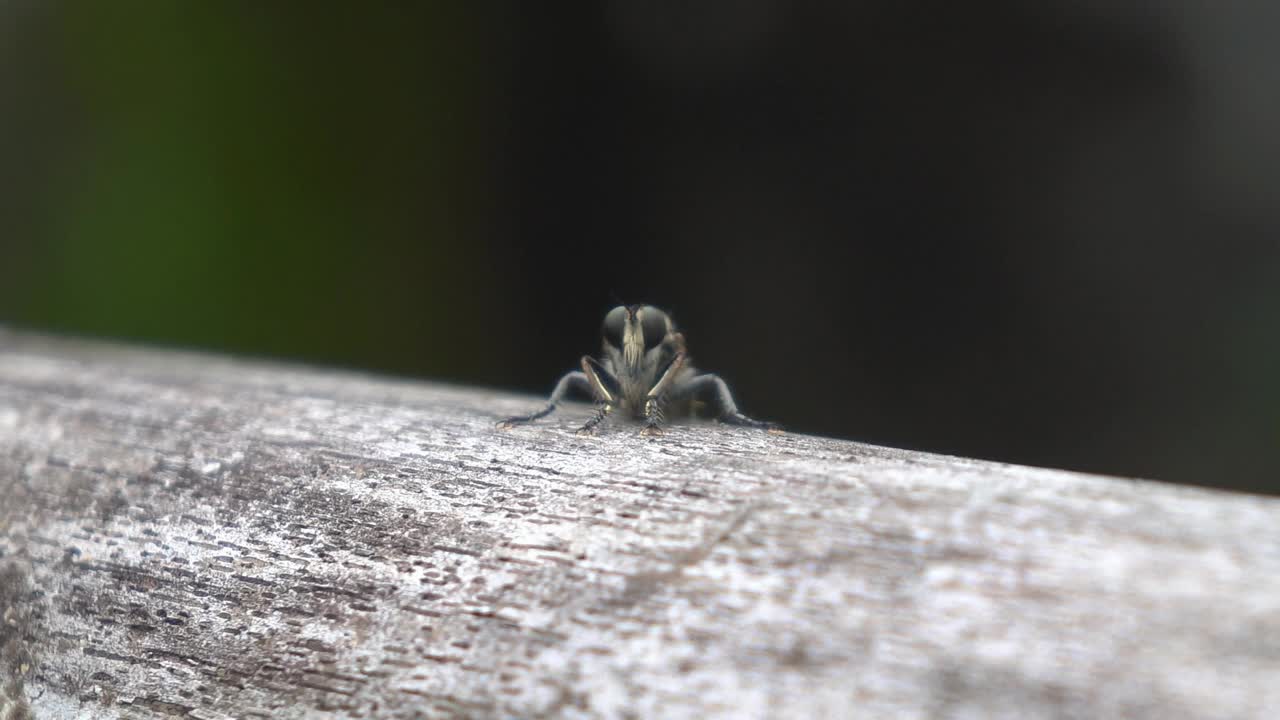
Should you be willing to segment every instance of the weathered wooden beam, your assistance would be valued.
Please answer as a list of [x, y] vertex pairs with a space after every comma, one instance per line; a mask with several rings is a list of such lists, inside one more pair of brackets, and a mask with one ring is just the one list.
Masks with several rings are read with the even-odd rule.
[[0, 718], [121, 717], [595, 717], [618, 718], [789, 717], [1280, 717], [1280, 503], [1272, 499], [983, 462], [792, 434], [778, 435], [708, 424], [680, 426], [653, 440], [618, 422], [594, 439], [573, 435], [583, 410], [506, 432], [493, 428], [496, 418], [537, 406], [538, 399], [459, 387], [0, 332]]

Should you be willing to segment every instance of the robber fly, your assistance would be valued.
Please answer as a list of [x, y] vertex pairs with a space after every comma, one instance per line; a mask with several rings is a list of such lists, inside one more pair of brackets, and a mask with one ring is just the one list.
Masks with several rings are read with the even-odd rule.
[[596, 401], [596, 412], [577, 432], [586, 435], [594, 434], [602, 421], [614, 411], [622, 411], [644, 421], [643, 435], [656, 435], [662, 433], [662, 423], [669, 412], [673, 415], [692, 415], [697, 405], [710, 404], [720, 422], [777, 431], [778, 425], [752, 419], [739, 412], [726, 383], [715, 374], [700, 374], [690, 363], [683, 335], [677, 331], [668, 314], [651, 305], [616, 306], [605, 316], [602, 330], [604, 350], [600, 359], [584, 356], [581, 361], [581, 371], [571, 371], [560, 378], [544, 408], [532, 414], [507, 418], [497, 424], [503, 428], [539, 419], [552, 413], [571, 389], [587, 393]]

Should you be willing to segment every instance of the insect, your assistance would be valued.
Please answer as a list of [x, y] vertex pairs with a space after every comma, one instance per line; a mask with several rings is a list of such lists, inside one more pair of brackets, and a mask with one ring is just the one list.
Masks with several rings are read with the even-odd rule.
[[644, 421], [643, 435], [659, 435], [666, 415], [691, 415], [702, 405], [711, 405], [719, 422], [776, 431], [780, 426], [747, 417], [739, 411], [725, 382], [715, 374], [699, 373], [690, 363], [683, 334], [678, 331], [667, 313], [651, 305], [616, 306], [605, 315], [602, 328], [602, 357], [598, 360], [588, 355], [581, 358], [581, 370], [568, 372], [557, 383], [545, 407], [528, 415], [510, 417], [498, 423], [498, 427], [505, 428], [539, 419], [551, 414], [571, 390], [586, 392], [596, 401], [596, 413], [578, 430], [578, 434], [591, 435], [612, 412], [621, 411]]

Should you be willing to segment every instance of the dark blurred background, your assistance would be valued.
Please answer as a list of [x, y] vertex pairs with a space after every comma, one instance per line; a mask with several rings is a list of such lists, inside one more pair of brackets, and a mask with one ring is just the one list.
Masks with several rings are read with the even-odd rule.
[[598, 324], [615, 297], [667, 307], [686, 331], [696, 361], [731, 382], [745, 411], [801, 431], [978, 457], [1271, 493], [1280, 493], [1280, 42], [1280, 3], [1023, 0], [953, 2], [725, 0], [657, 7], [645, 2], [482, 3], [0, 2], [0, 322], [20, 327], [314, 362], [542, 394], [597, 343]]

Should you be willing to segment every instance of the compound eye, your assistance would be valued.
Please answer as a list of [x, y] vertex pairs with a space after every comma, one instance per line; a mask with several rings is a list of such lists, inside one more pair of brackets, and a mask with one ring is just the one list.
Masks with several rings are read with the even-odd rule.
[[605, 341], [612, 346], [621, 349], [623, 344], [623, 337], [626, 324], [627, 312], [625, 307], [619, 306], [611, 310], [606, 316], [603, 323], [602, 332]]
[[651, 306], [644, 306], [639, 312], [643, 332], [645, 349], [652, 349], [661, 344], [669, 330], [669, 324], [667, 316], [663, 311]]

